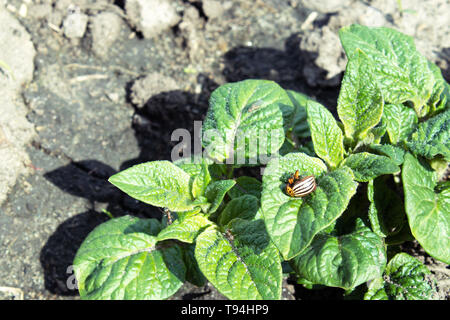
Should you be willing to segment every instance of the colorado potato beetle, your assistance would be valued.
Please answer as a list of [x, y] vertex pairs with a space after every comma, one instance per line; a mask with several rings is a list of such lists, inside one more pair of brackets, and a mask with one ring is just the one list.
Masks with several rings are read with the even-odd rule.
[[294, 197], [304, 197], [313, 192], [317, 186], [314, 175], [307, 176], [301, 179], [299, 177], [299, 171], [297, 170], [293, 177], [289, 178], [286, 187], [286, 192], [289, 196]]

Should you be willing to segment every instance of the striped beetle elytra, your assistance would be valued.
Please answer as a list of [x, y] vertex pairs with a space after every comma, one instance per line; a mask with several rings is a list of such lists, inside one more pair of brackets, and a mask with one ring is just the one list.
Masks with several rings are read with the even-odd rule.
[[286, 192], [289, 196], [294, 197], [304, 197], [309, 194], [315, 191], [317, 186], [314, 175], [307, 176], [301, 179], [299, 177], [299, 171], [297, 170], [293, 177], [289, 178], [286, 187]]

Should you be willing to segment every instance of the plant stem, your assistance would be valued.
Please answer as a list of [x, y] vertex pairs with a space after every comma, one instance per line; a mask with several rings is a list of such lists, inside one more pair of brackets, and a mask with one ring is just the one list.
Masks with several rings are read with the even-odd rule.
[[108, 210], [104, 209], [102, 209], [102, 212], [106, 214], [110, 219], [114, 219], [114, 217]]

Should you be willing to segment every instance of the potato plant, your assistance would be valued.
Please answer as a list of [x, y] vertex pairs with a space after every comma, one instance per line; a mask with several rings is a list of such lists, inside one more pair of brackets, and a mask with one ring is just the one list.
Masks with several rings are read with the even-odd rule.
[[[167, 299], [187, 281], [201, 287], [207, 280], [229, 299], [280, 299], [283, 273], [291, 273], [299, 283], [309, 288], [320, 286], [340, 287], [349, 295], [358, 287], [364, 299], [432, 299], [435, 288], [429, 270], [416, 259], [398, 250], [402, 242], [416, 239], [426, 252], [438, 260], [450, 264], [450, 184], [442, 178], [450, 158], [450, 100], [449, 87], [438, 68], [417, 52], [412, 38], [394, 30], [351, 25], [340, 30], [339, 35], [348, 60], [337, 103], [338, 121], [327, 108], [303, 94], [284, 89], [272, 81], [250, 80], [225, 84], [214, 91], [210, 98], [210, 106], [203, 125], [203, 153], [175, 161], [154, 161], [137, 165], [116, 174], [109, 179], [111, 183], [135, 199], [164, 209], [171, 215], [160, 220], [126, 216], [109, 220], [92, 231], [80, 247], [74, 261], [74, 269], [82, 299]], [[314, 176], [314, 191], [287, 194], [286, 186], [308, 176]], [[250, 176], [235, 176], [235, 168], [264, 166], [262, 181]], [[298, 170], [300, 177], [294, 181], [292, 175]]]

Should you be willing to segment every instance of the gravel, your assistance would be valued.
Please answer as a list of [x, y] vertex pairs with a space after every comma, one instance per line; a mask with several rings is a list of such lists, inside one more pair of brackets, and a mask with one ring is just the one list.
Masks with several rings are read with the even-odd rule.
[[88, 20], [88, 16], [86, 14], [75, 12], [76, 13], [69, 14], [64, 20], [63, 25], [64, 35], [68, 38], [81, 38], [83, 37], [86, 30]]
[[172, 27], [178, 23], [181, 18], [176, 11], [172, 1], [166, 0], [126, 0], [125, 7], [129, 22], [139, 31], [141, 32], [145, 38], [151, 38], [159, 34], [165, 30]]

